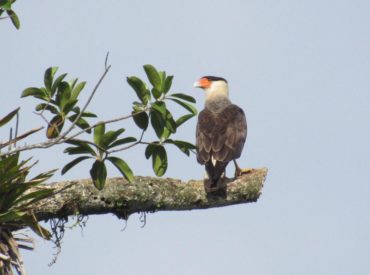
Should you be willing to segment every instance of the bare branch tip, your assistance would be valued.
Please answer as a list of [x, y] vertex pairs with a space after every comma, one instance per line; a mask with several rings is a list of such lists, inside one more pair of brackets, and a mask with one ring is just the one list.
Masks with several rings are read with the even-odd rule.
[[109, 51], [108, 51], [105, 58], [105, 70], [110, 70], [108, 69], [112, 66], [110, 65], [108, 65]]

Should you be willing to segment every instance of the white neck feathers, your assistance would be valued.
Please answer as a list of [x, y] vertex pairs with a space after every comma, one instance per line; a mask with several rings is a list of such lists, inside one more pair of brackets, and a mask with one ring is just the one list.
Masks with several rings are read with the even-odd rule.
[[220, 97], [224, 97], [228, 98], [229, 94], [228, 88], [228, 84], [223, 81], [213, 81], [210, 86], [209, 88], [204, 89], [206, 94], [206, 101], [213, 98]]
[[226, 107], [231, 104], [228, 93], [228, 84], [223, 81], [213, 81], [210, 87], [205, 89], [206, 98], [205, 101], [205, 107], [214, 112], [219, 112], [221, 111]]

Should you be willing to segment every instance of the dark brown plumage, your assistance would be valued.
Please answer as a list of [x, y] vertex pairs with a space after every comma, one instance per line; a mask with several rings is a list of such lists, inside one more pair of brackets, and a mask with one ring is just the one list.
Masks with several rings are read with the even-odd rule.
[[247, 127], [245, 115], [242, 109], [233, 104], [229, 104], [224, 109], [219, 112], [213, 112], [206, 107], [204, 110], [199, 113], [196, 134], [197, 159], [200, 164], [205, 165], [207, 173], [211, 181], [213, 186], [215, 186], [225, 170], [228, 163], [240, 157], [247, 135]]

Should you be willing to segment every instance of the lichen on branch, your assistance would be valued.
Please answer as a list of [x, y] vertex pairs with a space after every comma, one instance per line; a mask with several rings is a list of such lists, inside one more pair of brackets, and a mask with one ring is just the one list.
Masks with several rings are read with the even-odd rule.
[[187, 210], [201, 209], [225, 206], [258, 201], [267, 173], [267, 168], [254, 169], [250, 172], [235, 180], [229, 180], [226, 191], [225, 196], [215, 196], [211, 197], [205, 192], [202, 180], [192, 180], [185, 182], [177, 179], [152, 177], [135, 177], [133, 182], [129, 183], [124, 177], [109, 178], [105, 187], [100, 191], [95, 188], [90, 179], [85, 179], [59, 182], [46, 185], [42, 188], [54, 188], [56, 194], [52, 197], [46, 199], [38, 203], [34, 208], [34, 214], [38, 220], [47, 220], [51, 218], [61, 218], [73, 215], [88, 215], [112, 213], [121, 218], [127, 219], [132, 213], [164, 211]]

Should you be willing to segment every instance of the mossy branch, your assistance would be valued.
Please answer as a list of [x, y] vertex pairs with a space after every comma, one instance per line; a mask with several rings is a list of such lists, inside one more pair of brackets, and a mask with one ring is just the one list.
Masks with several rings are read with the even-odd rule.
[[193, 180], [186, 182], [177, 179], [167, 178], [145, 177], [136, 176], [134, 182], [130, 183], [122, 177], [108, 179], [104, 189], [100, 191], [95, 188], [89, 179], [85, 179], [53, 183], [45, 186], [42, 188], [54, 188], [57, 194], [40, 202], [34, 207], [34, 214], [38, 220], [46, 220], [52, 218], [61, 218], [73, 215], [87, 215], [113, 213], [120, 218], [127, 219], [131, 213], [164, 211], [201, 209], [225, 206], [258, 201], [267, 173], [267, 168], [261, 169], [254, 169], [250, 172], [235, 180], [230, 180], [227, 185], [227, 189], [224, 196], [210, 196], [205, 192], [202, 180]]

